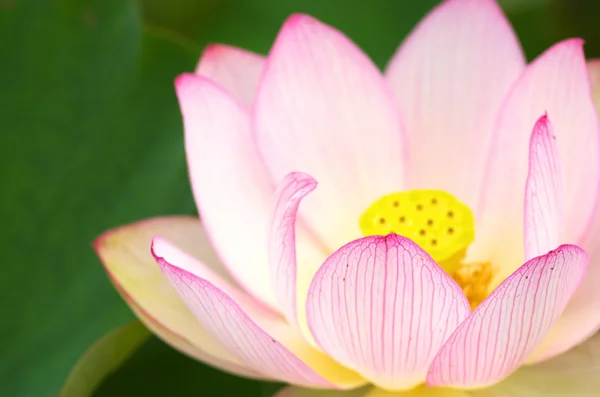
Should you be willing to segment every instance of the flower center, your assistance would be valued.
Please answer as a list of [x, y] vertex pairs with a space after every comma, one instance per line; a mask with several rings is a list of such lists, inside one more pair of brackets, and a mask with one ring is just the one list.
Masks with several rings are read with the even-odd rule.
[[463, 262], [468, 247], [475, 238], [474, 218], [470, 209], [447, 192], [435, 190], [413, 190], [386, 195], [374, 202], [363, 214], [360, 219], [360, 229], [364, 235], [384, 235], [395, 233], [409, 238], [430, 254], [435, 261], [462, 287], [473, 309], [488, 295], [488, 288], [492, 278], [492, 269], [489, 263], [467, 263]]

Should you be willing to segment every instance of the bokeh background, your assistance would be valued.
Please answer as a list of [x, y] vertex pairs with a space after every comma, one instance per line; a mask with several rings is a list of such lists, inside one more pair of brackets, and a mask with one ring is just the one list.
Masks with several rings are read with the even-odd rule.
[[[71, 368], [90, 344], [110, 331], [135, 319], [112, 287], [92, 249], [91, 242], [102, 230], [155, 215], [196, 213], [186, 175], [180, 116], [173, 88], [173, 78], [183, 71], [192, 71], [205, 44], [218, 41], [266, 53], [284, 19], [292, 12], [306, 12], [343, 30], [382, 67], [405, 35], [437, 1], [431, 0], [0, 0], [0, 180], [1, 184], [0, 229], [1, 254], [0, 275], [0, 396], [33, 397], [57, 396]], [[270, 396], [279, 385], [249, 381], [227, 375], [182, 356], [152, 336], [116, 371], [104, 379], [94, 396]], [[600, 56], [600, 2], [577, 0], [500, 0], [530, 60], [559, 39], [576, 36], [585, 38], [588, 58]]]

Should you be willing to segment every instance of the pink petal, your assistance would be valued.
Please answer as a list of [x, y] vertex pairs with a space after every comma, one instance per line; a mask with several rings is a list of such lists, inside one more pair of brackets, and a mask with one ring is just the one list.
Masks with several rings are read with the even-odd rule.
[[[597, 312], [600, 305], [600, 262], [600, 217], [598, 211], [593, 217], [593, 222], [581, 245], [590, 254], [590, 264], [588, 272], [562, 315], [542, 344], [527, 361], [536, 362], [550, 358], [568, 350], [600, 329], [600, 317]], [[600, 60], [595, 60], [588, 63], [595, 105], [600, 113]]]
[[384, 236], [372, 236], [353, 241], [330, 256], [315, 276], [310, 288], [307, 309], [309, 326], [317, 342], [325, 352], [342, 364], [357, 371], [376, 385], [388, 389], [409, 389], [423, 382], [429, 366], [439, 348], [470, 312], [468, 301], [459, 286], [418, 246], [408, 239], [394, 234]]
[[431, 365], [427, 378], [427, 385], [466, 388], [475, 388], [487, 386], [498, 382], [516, 370], [550, 330], [580, 282], [587, 268], [588, 256], [581, 248], [571, 245], [562, 245], [555, 250], [527, 262], [501, 284], [457, 329], [440, 350]]
[[132, 310], [149, 329], [171, 346], [198, 360], [239, 375], [260, 378], [267, 378], [257, 371], [252, 370], [244, 363], [227, 352], [197, 321], [163, 276], [149, 250], [152, 238], [157, 233], [165, 236], [198, 257], [210, 268], [207, 272], [221, 279], [228, 277], [223, 265], [218, 261], [207, 240], [205, 232], [197, 218], [178, 216], [151, 219], [120, 227], [105, 233], [95, 241], [94, 246], [113, 284]]
[[266, 310], [249, 296], [223, 280], [211, 276], [209, 281], [205, 276], [210, 276], [198, 261], [159, 238], [154, 238], [152, 250], [157, 262], [168, 280], [206, 330], [231, 354], [249, 366], [274, 379], [294, 384], [315, 387], [354, 387], [364, 382], [359, 376], [338, 365], [326, 356], [310, 347], [289, 324], [280, 317]]
[[[565, 214], [564, 242], [576, 243], [587, 228], [596, 202], [600, 179], [600, 147], [597, 115], [591, 100], [589, 78], [582, 49], [582, 40], [573, 39], [559, 43], [548, 50], [529, 66], [506, 99], [496, 127], [482, 204], [483, 217], [479, 224], [478, 251], [487, 251], [487, 258], [498, 262], [519, 264], [520, 250], [506, 250], [506, 247], [519, 247], [523, 239], [523, 204], [522, 200], [527, 174], [527, 143], [532, 127], [539, 116], [546, 112], [551, 117], [563, 171]], [[514, 270], [506, 268], [507, 275]]]
[[482, 187], [484, 166], [488, 157], [486, 151], [481, 149], [489, 145], [497, 111], [508, 89], [525, 68], [525, 61], [518, 40], [499, 6], [492, 0], [450, 0], [443, 2], [425, 17], [399, 49], [389, 64], [386, 74], [395, 92], [404, 120], [410, 147], [409, 182], [410, 187], [443, 189], [452, 193], [472, 207], [476, 204]]
[[248, 51], [234, 47], [213, 44], [206, 48], [200, 61], [196, 69], [196, 74], [207, 77], [222, 86], [225, 90], [248, 106], [252, 104], [254, 97], [263, 69], [265, 61], [264, 57]]
[[560, 244], [564, 228], [563, 207], [563, 197], [564, 191], [562, 183], [562, 174], [558, 154], [557, 145], [552, 126], [547, 116], [542, 116], [535, 125], [530, 141], [529, 170], [525, 192], [525, 222], [524, 226], [525, 260], [544, 254]]
[[[290, 323], [297, 324], [297, 283], [296, 234], [295, 228], [296, 222], [296, 217], [301, 200], [316, 188], [316, 181], [307, 174], [293, 173], [286, 176], [277, 189], [275, 210], [271, 226], [270, 249], [271, 280], [275, 294], [286, 317]], [[312, 267], [320, 266], [321, 262], [317, 262]]]
[[186, 149], [191, 185], [199, 212], [213, 244], [223, 262], [238, 282], [254, 295], [273, 308], [278, 308], [270, 283], [267, 252], [268, 242], [268, 228], [273, 190], [264, 171], [250, 136], [248, 115], [245, 109], [220, 87], [205, 78], [185, 73], [177, 79], [176, 86], [184, 121]]
[[349, 40], [338, 31], [308, 16], [294, 15], [285, 23], [269, 56], [264, 76], [257, 95], [254, 118], [257, 144], [273, 179], [278, 181], [291, 172], [307, 172], [320, 182], [320, 189], [304, 201], [300, 213], [312, 228], [332, 250], [361, 235], [357, 221], [364, 210], [382, 195], [403, 189], [403, 140], [400, 122], [389, 87], [373, 63]]

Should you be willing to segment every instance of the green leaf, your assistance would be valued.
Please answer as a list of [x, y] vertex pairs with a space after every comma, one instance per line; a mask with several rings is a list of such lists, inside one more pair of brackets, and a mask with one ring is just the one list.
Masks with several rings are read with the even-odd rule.
[[137, 10], [128, 0], [15, 0], [0, 2], [0, 51], [3, 55], [0, 89], [0, 177], [4, 193], [0, 210], [3, 265], [0, 287], [3, 320], [0, 329], [0, 395], [15, 397], [40, 397], [56, 395], [70, 369], [88, 346], [108, 331], [131, 320], [133, 316], [111, 285], [91, 247], [91, 241], [102, 231], [125, 223], [160, 214], [194, 213], [194, 206], [187, 180], [180, 115], [173, 89], [173, 80], [181, 71], [193, 69], [197, 55], [166, 38], [142, 31]]
[[143, 346], [116, 372], [107, 378], [94, 395], [94, 397], [129, 397], [133, 396], [156, 397], [170, 396], [175, 397], [219, 396], [254, 396], [271, 397], [281, 385], [269, 383], [260, 382], [233, 376], [194, 360], [176, 352], [156, 338], [152, 338]]
[[103, 379], [113, 372], [121, 365], [150, 337], [151, 333], [142, 325], [140, 321], [136, 320], [109, 333], [92, 345], [80, 359], [70, 373], [60, 393], [60, 397], [91, 397], [94, 391], [101, 383]]

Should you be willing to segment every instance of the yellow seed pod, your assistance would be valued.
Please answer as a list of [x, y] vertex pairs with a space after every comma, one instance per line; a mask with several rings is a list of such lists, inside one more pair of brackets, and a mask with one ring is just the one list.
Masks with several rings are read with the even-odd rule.
[[[360, 219], [360, 229], [364, 235], [383, 235], [394, 233], [410, 238], [426, 251], [448, 271], [454, 271], [450, 267], [455, 268], [463, 257], [467, 248], [474, 241], [474, 218], [470, 209], [447, 192], [435, 190], [414, 190], [405, 192], [395, 193], [384, 196], [371, 205], [363, 214]], [[444, 266], [443, 262], [449, 266]]]

